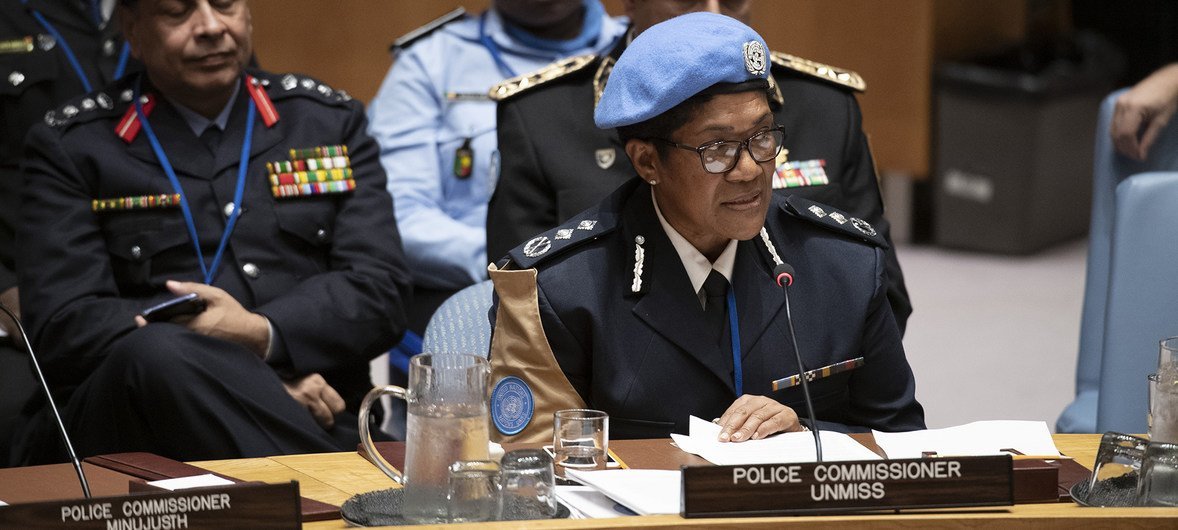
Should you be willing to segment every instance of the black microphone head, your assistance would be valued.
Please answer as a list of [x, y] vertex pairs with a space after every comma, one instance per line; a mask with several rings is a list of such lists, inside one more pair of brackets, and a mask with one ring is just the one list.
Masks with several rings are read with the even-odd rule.
[[794, 280], [794, 276], [795, 272], [793, 267], [787, 263], [779, 263], [774, 269], [773, 275], [778, 285], [782, 287], [791, 286]]

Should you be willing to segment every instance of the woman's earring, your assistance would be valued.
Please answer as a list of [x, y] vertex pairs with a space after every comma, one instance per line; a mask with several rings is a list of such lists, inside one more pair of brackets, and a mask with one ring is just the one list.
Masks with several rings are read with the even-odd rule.
[[654, 179], [652, 179], [648, 181], [651, 186], [657, 185], [658, 181]]

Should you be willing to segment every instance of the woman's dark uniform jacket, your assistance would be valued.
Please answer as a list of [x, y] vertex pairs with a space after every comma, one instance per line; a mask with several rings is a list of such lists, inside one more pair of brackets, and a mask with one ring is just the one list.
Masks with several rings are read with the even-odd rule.
[[[689, 414], [708, 419], [719, 417], [735, 399], [732, 358], [706, 337], [703, 310], [678, 256], [655, 215], [649, 186], [635, 177], [589, 211], [513, 250], [492, 274], [497, 294], [491, 356], [494, 385], [505, 376], [521, 377], [535, 396], [535, 413], [525, 431], [510, 440], [543, 439], [551, 428], [550, 411], [573, 406], [586, 406], [609, 412], [611, 438], [658, 438], [673, 432], [686, 433]], [[819, 427], [842, 431], [880, 430], [897, 431], [924, 429], [923, 409], [915, 399], [915, 384], [885, 292], [884, 241], [864, 222], [840, 224], [829, 217], [836, 210], [799, 198], [774, 195], [765, 226], [779, 258], [795, 267], [797, 280], [789, 293], [797, 339], [806, 368], [813, 369], [862, 356], [866, 363], [858, 369], [815, 380], [810, 386]], [[771, 275], [775, 262], [761, 236], [738, 243], [733, 282], [738, 309], [745, 393], [769, 396], [805, 415], [799, 386], [772, 392], [770, 381], [798, 373], [789, 337], [782, 294]], [[518, 336], [521, 314], [537, 310], [542, 329], [530, 346]], [[527, 282], [535, 268], [535, 300], [518, 300], [519, 282]], [[542, 370], [533, 354], [547, 344], [556, 361]], [[635, 292], [636, 244], [643, 240], [640, 292]], [[493, 399], [492, 409], [520, 410]]]
[[[286, 392], [274, 372], [290, 377], [319, 372], [355, 412], [365, 392], [371, 388], [368, 361], [396, 344], [405, 327], [404, 302], [411, 289], [376, 143], [367, 135], [362, 104], [310, 77], [253, 72], [278, 113], [271, 127], [256, 113], [242, 211], [213, 285], [227, 291], [247, 309], [266, 316], [274, 329], [272, 354], [266, 363], [237, 344], [198, 335], [172, 323], [156, 323], [137, 330], [133, 317], [144, 308], [171, 298], [165, 280], [203, 281], [183, 214], [177, 207], [94, 211], [93, 200], [174, 193], [143, 130], [128, 143], [115, 132], [130, 107], [132, 79], [124, 80], [58, 108], [31, 132], [24, 168], [27, 180], [18, 239], [23, 251], [19, 263], [22, 303], [32, 339], [53, 386], [72, 398], [66, 407], [67, 422], [82, 431], [111, 411], [97, 410], [103, 400], [130, 400], [127, 423], [106, 433], [77, 432], [81, 453], [116, 450], [150, 450], [184, 457], [341, 449]], [[226, 222], [226, 205], [232, 204], [250, 94], [244, 86], [238, 93], [227, 127], [213, 155], [166, 99], [158, 96], [149, 120], [177, 174], [190, 204], [205, 260], [211, 262]], [[350, 192], [278, 198], [273, 192], [267, 164], [306, 157], [294, 149], [345, 145], [356, 188]], [[182, 447], [143, 447], [133, 428], [139, 420], [150, 426], [149, 438], [170, 436], [172, 423], [200, 423], [199, 433], [211, 440], [177, 441]], [[95, 388], [103, 371], [135, 373], [134, 363], [148, 363], [141, 380], [126, 381], [122, 388]], [[157, 362], [125, 354], [153, 349], [175, 356]], [[179, 396], [152, 386], [161, 379], [194, 396]], [[151, 392], [167, 394], [157, 403], [138, 402]], [[356, 428], [341, 419], [336, 430]], [[235, 447], [206, 447], [222, 442]]]
[[[498, 99], [498, 136], [501, 165], [500, 174], [488, 207], [487, 252], [493, 261], [538, 233], [552, 228], [595, 204], [635, 174], [615, 130], [597, 129], [593, 118], [596, 101], [607, 82], [612, 65], [626, 47], [624, 41], [607, 56], [584, 56], [567, 59], [541, 71], [507, 81], [491, 90], [492, 97]], [[856, 74], [773, 51], [771, 73], [780, 95], [770, 99], [777, 123], [785, 127], [789, 161], [824, 160], [829, 183], [777, 189], [776, 194], [795, 195], [832, 206], [871, 223], [890, 245], [889, 226], [885, 218], [874, 165], [854, 92], [865, 88], [862, 79]], [[896, 255], [889, 245], [885, 258], [889, 277], [888, 296], [902, 334], [912, 307]]]

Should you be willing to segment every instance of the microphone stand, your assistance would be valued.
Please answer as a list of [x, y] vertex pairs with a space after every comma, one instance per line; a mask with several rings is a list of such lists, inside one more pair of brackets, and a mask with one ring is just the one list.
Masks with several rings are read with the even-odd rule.
[[808, 415], [812, 423], [811, 431], [815, 440], [816, 456], [817, 462], [823, 462], [821, 439], [811, 396], [808, 386], [808, 380], [797, 343], [791, 313], [788, 287], [793, 283], [793, 269], [787, 264], [782, 264], [777, 267], [775, 276], [778, 284], [782, 289], [784, 294], [787, 323], [799, 372], [799, 379]]
[[90, 499], [92, 496], [79, 459], [76, 454], [64, 425], [63, 421], [29, 340], [28, 335], [18, 317], [4, 305], [0, 304], [0, 309], [11, 318], [18, 328], [43, 390], [44, 390], [69, 456], [74, 467], [86, 499]]

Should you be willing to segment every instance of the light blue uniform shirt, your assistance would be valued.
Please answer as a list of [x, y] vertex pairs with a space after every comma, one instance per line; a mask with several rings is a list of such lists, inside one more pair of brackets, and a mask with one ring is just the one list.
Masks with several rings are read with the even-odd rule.
[[[397, 222], [416, 285], [436, 289], [457, 289], [486, 278], [485, 222], [488, 202], [497, 180], [496, 104], [486, 96], [492, 86], [508, 78], [480, 39], [480, 15], [469, 15], [447, 24], [415, 42], [397, 56], [369, 110], [369, 132], [381, 146], [381, 161], [388, 175], [388, 188], [394, 199]], [[486, 13], [485, 32], [494, 42], [504, 63], [517, 75], [533, 72], [556, 60], [573, 55], [607, 52], [626, 31], [627, 19], [608, 17], [597, 0], [589, 0], [593, 5], [586, 13], [601, 13], [600, 33], [582, 48], [560, 52], [530, 46], [509, 34], [501, 17], [492, 9]], [[469, 137], [473, 154], [473, 170], [470, 178], [457, 179], [454, 169], [456, 152]]]

